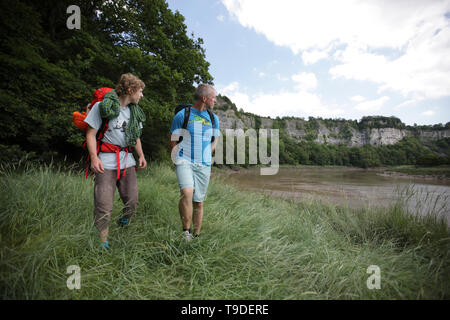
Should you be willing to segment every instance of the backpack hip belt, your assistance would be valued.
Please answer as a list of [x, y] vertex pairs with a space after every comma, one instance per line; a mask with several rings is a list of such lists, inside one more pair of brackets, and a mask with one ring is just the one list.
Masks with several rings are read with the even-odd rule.
[[122, 177], [124, 177], [126, 173], [126, 164], [128, 155], [131, 150], [131, 147], [122, 147], [112, 144], [104, 142], [102, 142], [99, 148], [99, 152], [110, 153], [116, 153], [117, 169], [117, 180], [121, 179], [120, 178], [120, 152], [122, 151], [126, 151], [125, 164], [125, 168]]
[[[116, 153], [117, 178], [115, 179], [119, 180], [120, 178], [120, 154], [121, 150], [126, 152], [125, 163], [125, 168], [122, 177], [124, 177], [126, 173], [127, 167], [126, 169], [126, 164], [128, 155], [132, 148], [128, 146], [126, 147], [120, 147], [120, 146], [104, 142], [99, 142], [101, 143], [97, 143], [97, 154], [98, 156], [99, 152], [110, 153]], [[88, 161], [88, 166], [86, 172], [86, 179], [88, 175], [89, 166], [89, 162]]]

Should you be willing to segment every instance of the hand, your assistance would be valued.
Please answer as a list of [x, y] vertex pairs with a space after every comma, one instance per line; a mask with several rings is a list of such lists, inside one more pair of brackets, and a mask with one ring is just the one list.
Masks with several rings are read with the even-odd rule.
[[91, 168], [93, 172], [102, 174], [104, 173], [104, 169], [103, 165], [101, 161], [98, 157], [94, 157], [96, 158], [91, 158]]
[[146, 168], [147, 164], [146, 160], [144, 156], [140, 156], [142, 157], [139, 157], [139, 168], [142, 169]]

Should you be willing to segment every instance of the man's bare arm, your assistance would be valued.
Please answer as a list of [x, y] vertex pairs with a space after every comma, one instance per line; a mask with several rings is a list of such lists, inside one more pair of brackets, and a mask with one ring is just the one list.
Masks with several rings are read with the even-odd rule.
[[142, 144], [140, 139], [139, 137], [136, 141], [135, 149], [137, 153], [139, 158], [138, 160], [139, 164], [139, 168], [144, 169], [147, 165], [147, 164], [143, 151]]
[[89, 154], [91, 163], [91, 167], [94, 172], [97, 173], [104, 173], [104, 168], [102, 163], [97, 154], [97, 142], [96, 135], [98, 130], [89, 126], [86, 132], [86, 141]]
[[215, 137], [214, 141], [211, 145], [211, 153], [212, 153], [214, 152], [216, 147], [218, 143], [218, 137]]

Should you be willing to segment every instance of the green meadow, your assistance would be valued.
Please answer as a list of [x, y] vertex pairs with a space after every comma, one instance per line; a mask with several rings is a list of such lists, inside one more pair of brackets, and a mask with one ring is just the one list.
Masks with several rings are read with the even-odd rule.
[[[110, 250], [101, 249], [93, 220], [93, 178], [85, 180], [82, 172], [52, 165], [46, 166], [31, 165], [24, 168], [3, 167], [0, 172], [1, 194], [0, 226], [1, 232], [0, 284], [2, 299], [255, 299], [276, 300], [329, 299], [450, 299], [450, 231], [445, 222], [433, 216], [419, 218], [407, 213], [399, 203], [387, 209], [373, 208], [354, 210], [318, 201], [296, 202], [238, 190], [215, 176], [211, 181], [205, 206], [204, 222], [201, 237], [187, 244], [182, 238], [178, 206], [179, 194], [175, 172], [169, 164], [153, 164], [138, 173], [140, 205], [129, 226], [120, 229], [116, 224], [122, 205], [117, 193], [110, 229]], [[72, 265], [80, 267], [81, 289], [69, 290], [67, 268]], [[380, 289], [369, 289], [367, 284], [374, 278], [368, 266], [379, 266]]]

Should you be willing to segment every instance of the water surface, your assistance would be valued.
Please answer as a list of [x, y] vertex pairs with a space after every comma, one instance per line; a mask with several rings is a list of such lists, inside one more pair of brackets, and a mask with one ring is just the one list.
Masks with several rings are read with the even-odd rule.
[[260, 176], [260, 168], [242, 169], [238, 171], [224, 170], [217, 171], [218, 175], [225, 176], [227, 181], [236, 185], [241, 189], [259, 192], [297, 200], [310, 200], [317, 199], [352, 208], [371, 207], [387, 207], [401, 200], [405, 203], [405, 207], [409, 212], [422, 215], [431, 214], [444, 217], [450, 226], [450, 180], [408, 178], [389, 176], [382, 176], [382, 171], [373, 169], [345, 168], [301, 167], [303, 168], [280, 168], [277, 175], [269, 176]]

